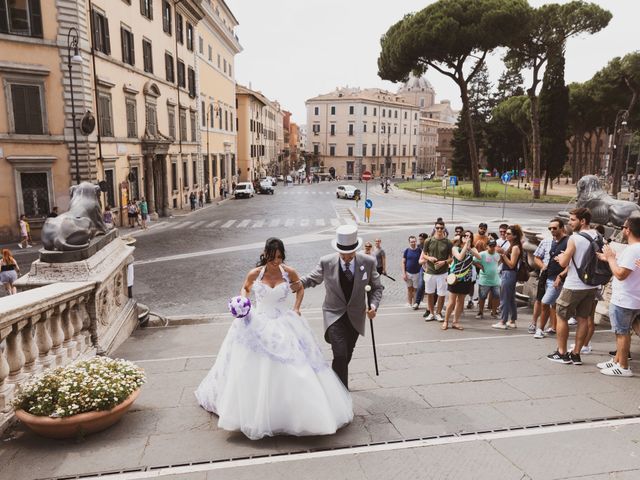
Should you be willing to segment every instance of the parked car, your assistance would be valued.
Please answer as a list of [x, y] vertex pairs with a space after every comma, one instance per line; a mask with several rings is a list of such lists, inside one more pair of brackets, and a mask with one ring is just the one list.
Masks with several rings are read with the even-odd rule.
[[272, 186], [276, 186], [277, 184], [277, 180], [276, 178], [271, 176], [267, 176], [266, 179], [267, 180], [271, 183]]
[[278, 181], [282, 181], [282, 182], [284, 181], [284, 177], [283, 175], [279, 175], [277, 178]]
[[340, 185], [339, 187], [338, 185], [336, 192], [336, 198], [350, 199], [354, 199], [357, 190], [358, 190], [355, 186], [351, 185]]
[[245, 197], [249, 198], [254, 196], [255, 192], [253, 185], [249, 182], [242, 182], [237, 184], [234, 193], [235, 198], [237, 199], [241, 197]]
[[274, 190], [272, 182], [268, 176], [267, 178], [260, 180], [259, 185], [259, 192], [262, 194], [274, 194]]
[[287, 175], [286, 179], [286, 183], [288, 184], [292, 184], [293, 182], [293, 177], [292, 179], [291, 175]]

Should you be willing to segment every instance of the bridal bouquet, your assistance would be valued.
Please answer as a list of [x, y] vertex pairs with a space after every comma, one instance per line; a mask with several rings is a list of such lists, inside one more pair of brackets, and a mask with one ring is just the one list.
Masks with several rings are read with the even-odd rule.
[[84, 361], [76, 362], [66, 366], [47, 371], [20, 387], [20, 391], [13, 403], [14, 408], [19, 409], [36, 416], [67, 417], [85, 412], [109, 410], [120, 404], [145, 383], [146, 379], [142, 369], [129, 361], [98, 356]]
[[229, 310], [232, 315], [236, 318], [242, 318], [246, 317], [249, 313], [251, 309], [251, 302], [249, 298], [244, 297], [240, 296], [237, 296], [230, 299], [228, 303]]

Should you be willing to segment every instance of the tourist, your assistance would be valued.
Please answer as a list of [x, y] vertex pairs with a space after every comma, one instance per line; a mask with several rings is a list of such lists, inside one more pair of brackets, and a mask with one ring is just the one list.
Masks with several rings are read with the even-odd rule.
[[[581, 234], [587, 235], [594, 239], [598, 238], [598, 233], [590, 226], [591, 214], [589, 208], [577, 208], [570, 211], [569, 224], [573, 232], [568, 241], [566, 250], [555, 257], [562, 268], [568, 267], [567, 277], [564, 282], [562, 290], [556, 302], [557, 306], [557, 350], [546, 357], [551, 361], [566, 364], [582, 365], [580, 354], [588, 329], [587, 325], [588, 317], [592, 314], [595, 297], [598, 288], [583, 282], [578, 273], [576, 265], [581, 265], [584, 258], [591, 249], [591, 242], [585, 238]], [[571, 352], [567, 352], [567, 342], [569, 331], [568, 318], [575, 317], [578, 323], [575, 335], [575, 345]]]
[[[418, 286], [416, 290], [414, 302], [413, 304], [414, 310], [420, 309], [420, 305], [423, 300], [425, 291], [424, 274], [423, 264], [420, 264], [420, 268], [418, 278]], [[418, 247], [422, 253], [425, 241], [428, 237], [427, 233], [420, 233], [418, 236]]]
[[103, 213], [103, 221], [105, 224], [107, 228], [107, 230], [110, 230], [114, 228], [113, 214], [109, 205], [107, 205], [104, 212]]
[[129, 201], [127, 206], [128, 224], [130, 228], [134, 228], [135, 226], [136, 220], [137, 222], [138, 209], [134, 201], [130, 200]]
[[436, 230], [436, 226], [440, 224], [444, 226], [444, 231], [445, 237], [449, 237], [449, 232], [447, 229], [442, 217], [438, 217], [435, 223], [431, 233], [431, 237], [435, 236]]
[[[528, 327], [528, 334], [536, 334], [536, 326], [540, 317], [542, 308], [542, 304], [541, 302], [546, 290], [547, 268], [550, 257], [550, 253], [553, 237], [545, 237], [541, 241], [534, 252], [533, 257], [534, 264], [538, 271], [539, 271], [537, 281], [536, 295], [533, 307], [533, 315], [532, 320]], [[549, 227], [549, 231], [551, 232], [551, 227]]]
[[367, 241], [364, 245], [364, 253], [374, 258], [376, 258], [375, 254], [372, 250], [372, 246], [371, 242]]
[[21, 239], [20, 243], [18, 243], [19, 248], [30, 248], [33, 246], [29, 242], [29, 225], [26, 219], [26, 214], [21, 214], [19, 218], [19, 224]]
[[0, 284], [4, 285], [8, 295], [12, 295], [17, 293], [17, 290], [14, 284], [17, 280], [20, 269], [10, 250], [6, 248], [2, 250], [2, 257], [0, 260]]
[[487, 250], [479, 252], [479, 260], [480, 272], [478, 276], [478, 283], [479, 295], [477, 319], [482, 319], [484, 310], [485, 300], [489, 299], [488, 307], [491, 311], [491, 316], [497, 319], [497, 307], [499, 303], [500, 293], [500, 280], [499, 271], [500, 255], [496, 250], [497, 243], [495, 239], [489, 238], [487, 245]]
[[148, 205], [144, 197], [143, 196], [139, 203], [139, 209], [141, 217], [142, 225], [142, 229], [147, 229], [147, 223], [149, 219], [148, 210]]
[[427, 297], [427, 309], [423, 316], [426, 321], [437, 320], [441, 322], [444, 320], [441, 314], [447, 290], [447, 283], [446, 281], [448, 266], [452, 261], [452, 243], [445, 235], [445, 224], [440, 220], [435, 224], [435, 234], [425, 241], [419, 261], [424, 272], [424, 277], [425, 293]]
[[[539, 339], [544, 338], [545, 335], [551, 333], [555, 334], [557, 321], [556, 310], [556, 301], [561, 292], [564, 279], [566, 278], [567, 272], [567, 268], [561, 267], [556, 258], [560, 253], [566, 250], [568, 241], [563, 220], [559, 218], [555, 218], [550, 221], [548, 228], [552, 236], [552, 240], [549, 250], [549, 258], [546, 265], [544, 283], [544, 293], [540, 302], [540, 315], [536, 327], [534, 338]], [[551, 323], [549, 327], [545, 329], [545, 325], [550, 317]]]
[[491, 326], [498, 329], [516, 328], [517, 314], [515, 291], [517, 280], [517, 272], [521, 261], [525, 261], [522, 257], [523, 252], [522, 243], [523, 234], [520, 225], [510, 225], [506, 231], [506, 239], [509, 243], [509, 247], [506, 251], [498, 246], [497, 250], [501, 257], [502, 264], [500, 293], [501, 313], [501, 320]]
[[375, 247], [373, 251], [376, 258], [377, 264], [376, 268], [379, 275], [386, 275], [387, 271], [386, 266], [386, 255], [385, 251], [381, 246], [381, 239], [376, 237], [375, 242]]
[[631, 216], [625, 222], [623, 228], [623, 235], [629, 244], [618, 256], [610, 245], [605, 245], [602, 253], [597, 255], [601, 260], [607, 261], [613, 274], [612, 288], [609, 309], [609, 317], [612, 329], [616, 338], [616, 355], [608, 362], [599, 363], [597, 366], [603, 375], [629, 377], [633, 375], [628, 362], [633, 321], [640, 315], [640, 216]]
[[451, 275], [455, 276], [455, 282], [449, 282], [448, 289], [450, 295], [445, 314], [445, 318], [441, 328], [445, 331], [448, 327], [450, 318], [453, 313], [453, 319], [452, 328], [459, 330], [464, 330], [460, 323], [461, 314], [464, 309], [464, 301], [466, 296], [471, 292], [473, 287], [472, 278], [473, 259], [477, 252], [473, 248], [473, 233], [468, 230], [464, 233], [462, 238], [456, 236], [453, 243], [452, 252], [453, 261], [449, 270]]
[[409, 247], [404, 250], [401, 263], [402, 273], [402, 277], [407, 286], [407, 306], [417, 309], [417, 307], [414, 303], [415, 293], [418, 286], [418, 278], [420, 270], [419, 257], [420, 259], [421, 251], [417, 245], [417, 238], [413, 235], [408, 237]]

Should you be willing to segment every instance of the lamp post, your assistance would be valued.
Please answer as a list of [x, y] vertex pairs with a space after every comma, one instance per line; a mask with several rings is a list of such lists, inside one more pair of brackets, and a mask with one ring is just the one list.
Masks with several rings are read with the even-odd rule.
[[[79, 53], [78, 40], [78, 31], [72, 26], [67, 33], [67, 45], [68, 49], [67, 54], [67, 61], [68, 65], [72, 113], [72, 125], [74, 145], [75, 169], [76, 171], [75, 176], [76, 184], [80, 183], [79, 163], [76, 126], [75, 109], [72, 69], [73, 64], [82, 64], [82, 58]], [[72, 48], [73, 50], [73, 57], [72, 54]]]

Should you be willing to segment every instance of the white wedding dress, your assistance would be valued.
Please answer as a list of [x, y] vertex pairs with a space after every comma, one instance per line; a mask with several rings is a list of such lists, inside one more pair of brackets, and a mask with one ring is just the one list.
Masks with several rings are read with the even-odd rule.
[[253, 285], [255, 301], [247, 317], [234, 320], [221, 346], [214, 365], [195, 392], [199, 405], [219, 416], [218, 427], [232, 431], [242, 431], [250, 440], [284, 433], [298, 436], [332, 434], [353, 420], [353, 408], [350, 394], [326, 361], [317, 341], [306, 320], [294, 312], [287, 303], [290, 294], [289, 278], [281, 267], [284, 281], [272, 288], [262, 282], [264, 267]]

